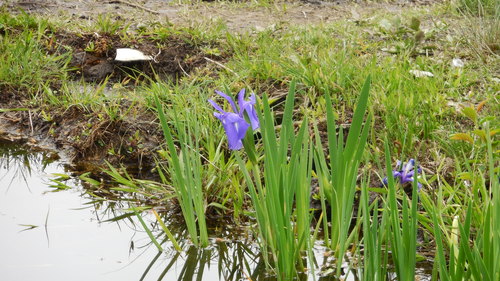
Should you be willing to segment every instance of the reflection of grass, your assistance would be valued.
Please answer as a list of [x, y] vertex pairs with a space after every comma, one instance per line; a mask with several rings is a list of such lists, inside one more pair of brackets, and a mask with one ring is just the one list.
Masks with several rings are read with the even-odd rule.
[[[210, 276], [213, 276], [214, 266], [216, 266], [219, 280], [235, 281], [240, 280], [260, 280], [267, 275], [265, 269], [264, 263], [255, 246], [251, 243], [236, 242], [232, 243], [226, 242], [218, 242], [211, 248], [201, 249], [194, 246], [187, 246], [183, 252], [174, 251], [168, 254], [169, 258], [163, 270], [157, 278], [161, 281], [168, 273], [176, 275], [176, 280], [183, 280], [187, 281], [196, 280], [204, 280], [203, 275], [210, 271]], [[140, 280], [144, 280], [147, 276], [151, 278], [150, 271], [152, 267], [163, 260], [161, 257], [164, 253], [159, 252], [152, 260], [143, 274]]]
[[8, 185], [9, 187], [16, 178], [22, 180], [27, 183], [27, 178], [31, 176], [33, 169], [37, 171], [43, 171], [51, 163], [55, 160], [54, 157], [47, 152], [31, 152], [28, 150], [21, 144], [0, 139], [0, 166], [5, 170], [9, 171], [14, 171], [13, 174], [0, 175], [0, 181], [9, 180], [4, 178], [8, 175], [12, 176]]

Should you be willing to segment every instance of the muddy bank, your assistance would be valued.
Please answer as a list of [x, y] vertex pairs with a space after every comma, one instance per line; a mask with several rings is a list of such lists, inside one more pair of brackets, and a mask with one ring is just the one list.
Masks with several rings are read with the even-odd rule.
[[[205, 54], [201, 49], [206, 46], [202, 44], [197, 45], [187, 36], [169, 36], [163, 40], [147, 35], [125, 40], [116, 35], [94, 33], [90, 34], [78, 34], [66, 32], [59, 32], [50, 36], [47, 44], [48, 52], [57, 54], [71, 52], [71, 59], [69, 66], [72, 77], [77, 80], [82, 78], [88, 82], [102, 82], [106, 79], [110, 82], [122, 82], [126, 79], [135, 78], [148, 78], [172, 79], [177, 80], [181, 77], [188, 75], [194, 69], [207, 64], [209, 60], [218, 60], [218, 56], [211, 54]], [[152, 60], [139, 61], [124, 62], [115, 60], [118, 48], [129, 48], [140, 51]]]
[[[119, 113], [109, 114], [94, 111], [86, 105], [72, 105], [61, 108], [35, 103], [25, 90], [2, 84], [0, 88], [0, 136], [6, 139], [23, 139], [30, 144], [58, 151], [79, 169], [88, 171], [88, 166], [102, 166], [107, 161], [115, 165], [122, 164], [141, 170], [148, 170], [154, 166], [154, 154], [159, 148], [163, 139], [158, 126], [156, 113], [140, 107], [125, 97], [121, 99], [112, 98], [109, 106]], [[46, 31], [40, 43], [47, 54], [68, 57], [65, 69], [69, 75], [66, 79], [74, 80], [78, 86], [72, 91], [81, 91], [85, 95], [87, 86], [93, 91], [100, 87], [104, 95], [114, 91], [113, 86], [132, 88], [141, 83], [148, 83], [157, 79], [175, 81], [187, 76], [193, 71], [213, 62], [223, 60], [226, 54], [207, 54], [202, 49], [207, 47], [202, 43], [195, 43], [188, 34], [171, 35], [164, 38], [155, 37], [151, 35], [135, 36], [126, 40], [117, 35], [92, 33], [72, 33], [68, 31]], [[149, 61], [120, 62], [115, 60], [117, 48], [134, 48], [153, 58]], [[50, 91], [53, 98], [65, 98], [59, 79], [47, 80], [46, 91]], [[23, 31], [10, 27], [9, 32], [14, 34]]]
[[123, 164], [138, 172], [147, 171], [154, 166], [154, 152], [159, 148], [162, 139], [153, 115], [148, 114], [140, 117], [140, 120], [111, 120], [107, 117], [100, 118], [93, 113], [89, 113], [74, 107], [63, 112], [54, 114], [51, 121], [45, 120], [40, 111], [36, 109], [23, 111], [12, 111], [0, 113], [0, 138], [21, 141], [36, 149], [45, 149], [56, 151], [66, 162], [71, 163], [74, 169], [78, 171], [98, 170], [105, 165], [105, 160], [116, 165]]

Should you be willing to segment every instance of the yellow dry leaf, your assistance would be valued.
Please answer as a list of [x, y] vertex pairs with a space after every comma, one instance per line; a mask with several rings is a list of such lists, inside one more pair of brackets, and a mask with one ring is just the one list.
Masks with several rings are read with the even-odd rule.
[[450, 136], [450, 139], [455, 140], [461, 140], [466, 141], [472, 144], [473, 144], [474, 140], [473, 139], [469, 134], [465, 133], [457, 133]]

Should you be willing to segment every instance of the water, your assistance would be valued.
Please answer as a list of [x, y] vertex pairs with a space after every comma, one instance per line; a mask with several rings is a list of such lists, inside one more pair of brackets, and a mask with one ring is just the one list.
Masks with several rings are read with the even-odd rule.
[[[127, 280], [241, 280], [248, 276], [255, 280], [265, 280], [263, 272], [264, 266], [258, 255], [258, 250], [253, 243], [240, 240], [229, 241], [213, 239], [212, 246], [205, 249], [198, 249], [189, 245], [189, 242], [182, 238], [186, 234], [176, 233], [184, 252], [178, 253], [167, 243], [162, 244], [163, 252], [158, 251], [142, 227], [133, 216], [114, 222], [104, 221], [127, 213], [128, 203], [120, 201], [98, 200], [90, 195], [78, 180], [71, 179], [63, 182], [72, 188], [62, 190], [52, 187], [60, 174], [69, 174], [62, 162], [54, 159], [54, 155], [46, 152], [28, 152], [18, 144], [0, 141], [0, 272], [2, 281], [27, 280], [70, 280], [74, 281]], [[154, 218], [151, 214], [142, 213], [146, 222], [153, 230]], [[154, 231], [159, 240], [163, 239], [160, 231]]]
[[[0, 166], [0, 239], [0, 270], [3, 280], [127, 280], [134, 279], [138, 280], [148, 262], [148, 257], [153, 257], [156, 253], [155, 249], [147, 249], [143, 252], [130, 250], [131, 243], [138, 244], [148, 239], [146, 235], [135, 230], [123, 222], [115, 223], [103, 223], [98, 210], [86, 204], [92, 201], [81, 188], [74, 183], [74, 189], [55, 192], [49, 185], [50, 174], [66, 172], [61, 162], [48, 160], [46, 153], [27, 153], [13, 145], [3, 142], [0, 146], [1, 155]], [[143, 258], [136, 260], [140, 254]]]

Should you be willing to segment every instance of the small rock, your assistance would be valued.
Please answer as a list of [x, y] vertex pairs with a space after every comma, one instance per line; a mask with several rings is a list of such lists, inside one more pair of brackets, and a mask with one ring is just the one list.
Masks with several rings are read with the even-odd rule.
[[86, 78], [86, 79], [90, 80], [99, 81], [105, 79], [108, 75], [112, 74], [114, 69], [114, 65], [106, 61], [102, 62], [84, 70], [84, 74]]

